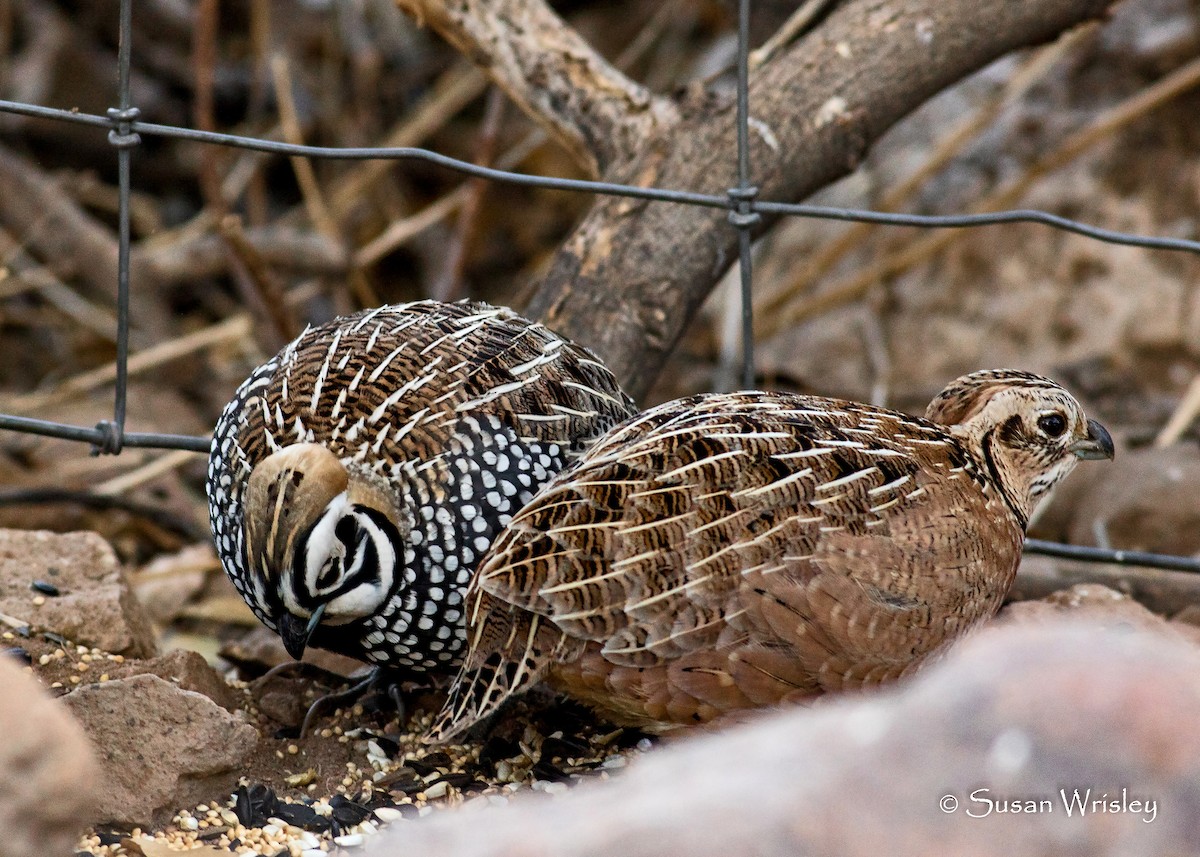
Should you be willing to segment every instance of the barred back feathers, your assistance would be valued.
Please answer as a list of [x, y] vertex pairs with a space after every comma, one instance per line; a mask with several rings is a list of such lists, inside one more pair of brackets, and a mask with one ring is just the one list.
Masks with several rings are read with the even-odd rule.
[[1082, 458], [1112, 458], [1111, 437], [1056, 383], [1027, 373], [999, 370], [960, 377], [931, 403], [926, 419], [841, 400], [760, 392], [699, 396], [664, 404], [614, 429], [538, 494], [511, 522], [484, 560], [468, 594], [469, 651], [429, 738], [447, 740], [491, 714], [506, 699], [543, 680], [621, 723], [657, 731], [718, 719], [742, 710], [890, 680], [903, 675], [998, 610], [1015, 576], [1028, 517], [1041, 497]]

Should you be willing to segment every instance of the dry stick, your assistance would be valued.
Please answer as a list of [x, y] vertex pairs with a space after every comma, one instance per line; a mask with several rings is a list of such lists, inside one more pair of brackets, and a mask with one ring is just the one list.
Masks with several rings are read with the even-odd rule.
[[[196, 222], [177, 232], [171, 242], [157, 243], [153, 247], [139, 246], [139, 257], [163, 283], [183, 283], [218, 276], [226, 271], [228, 266], [228, 248], [223, 238], [211, 232], [212, 225], [206, 216], [202, 229], [191, 228]], [[333, 275], [345, 271], [346, 265], [342, 246], [309, 229], [274, 225], [243, 229], [245, 239], [266, 265], [303, 274]]]
[[285, 288], [274, 274], [271, 268], [248, 239], [239, 216], [231, 214], [222, 218], [219, 226], [221, 235], [230, 251], [231, 261], [237, 268], [236, 275], [247, 281], [250, 287], [244, 293], [253, 299], [255, 304], [252, 308], [256, 316], [268, 319], [273, 336], [268, 338], [268, 350], [276, 350], [299, 334], [299, 324], [287, 305]]
[[1164, 448], [1176, 443], [1200, 413], [1200, 376], [1196, 376], [1191, 382], [1180, 403], [1154, 442], [1155, 448]]
[[[478, 217], [484, 197], [490, 184], [487, 180], [476, 178], [467, 181], [467, 196], [459, 209], [457, 226], [446, 252], [441, 274], [430, 289], [430, 293], [436, 300], [449, 301], [458, 299], [464, 291], [463, 274], [468, 252], [478, 226]], [[474, 162], [483, 166], [490, 166], [494, 158], [498, 136], [504, 113], [505, 96], [499, 89], [493, 87], [489, 94], [476, 148]]]
[[[49, 176], [35, 164], [0, 145], [0, 228], [6, 228], [26, 247], [30, 255], [42, 260], [56, 276], [76, 278], [96, 294], [115, 300], [117, 272], [117, 243], [112, 231], [85, 212], [63, 189], [61, 181]], [[139, 304], [139, 326], [144, 329], [157, 329], [167, 321], [158, 302], [143, 300]], [[134, 264], [132, 274], [134, 285], [140, 296], [148, 297], [152, 292], [152, 284], [141, 267]]]
[[[318, 231], [331, 238], [339, 238], [340, 231], [321, 190], [311, 162], [308, 158], [294, 156], [289, 159], [293, 168], [309, 218]], [[270, 64], [275, 93], [284, 139], [292, 145], [303, 145], [305, 141], [295, 105], [289, 66], [287, 60], [282, 54], [276, 53], [271, 58]]]
[[771, 59], [779, 50], [785, 47], [805, 32], [811, 24], [830, 4], [831, 0], [808, 0], [795, 10], [778, 30], [763, 44], [749, 54], [749, 69], [752, 71]]
[[[471, 66], [467, 75], [461, 72], [453, 79], [443, 78], [435, 88], [435, 94], [420, 107], [414, 116], [389, 137], [388, 145], [413, 145], [486, 88], [487, 80]], [[468, 181], [446, 196], [413, 215], [392, 223], [379, 235], [355, 252], [354, 267], [369, 267], [422, 232], [454, 213], [467, 199], [472, 182]], [[670, 23], [672, 4], [666, 4], [651, 19], [641, 33], [617, 59], [616, 66], [623, 69], [638, 61], [652, 45], [655, 37]], [[545, 132], [539, 129], [531, 132], [495, 161], [499, 169], [513, 169], [547, 140]], [[373, 170], [359, 175], [376, 177], [391, 165], [386, 162], [365, 162]], [[343, 193], [357, 189], [356, 181], [343, 182], [335, 196], [335, 206]]]
[[[194, 32], [192, 65], [195, 78], [193, 119], [198, 129], [204, 131], [215, 131], [214, 83], [217, 52], [217, 34], [219, 26], [219, 0], [199, 0], [196, 12], [196, 24]], [[218, 163], [220, 156], [219, 147], [202, 145], [200, 149], [200, 157], [198, 175], [200, 190], [207, 206], [222, 214], [226, 207], [221, 191]]]
[[[1195, 59], [1141, 92], [1107, 111], [1086, 127], [1067, 138], [1059, 147], [1030, 166], [1022, 176], [1004, 188], [987, 196], [974, 208], [975, 212], [997, 211], [1011, 206], [1034, 184], [1045, 175], [1067, 164], [1108, 136], [1200, 83], [1200, 59]], [[947, 230], [932, 233], [856, 273], [818, 295], [788, 310], [767, 318], [762, 334], [768, 337], [806, 320], [858, 300], [876, 282], [903, 272], [929, 259], [955, 242], [964, 239], [971, 230]]]
[[[462, 60], [437, 80], [431, 90], [404, 120], [396, 125], [377, 145], [384, 147], [406, 147], [418, 145], [442, 127], [452, 117], [484, 91], [488, 80], [479, 70]], [[341, 179], [332, 194], [331, 207], [342, 218], [382, 176], [395, 166], [395, 161], [376, 160], [363, 162]]]
[[[342, 232], [319, 185], [311, 161], [307, 158], [292, 156], [291, 161], [302, 195], [309, 218], [318, 231], [330, 239], [342, 243]], [[295, 105], [289, 68], [286, 58], [281, 54], [275, 54], [271, 60], [272, 76], [284, 138], [293, 145], [303, 145], [305, 141]], [[365, 306], [374, 306], [380, 303], [380, 299], [366, 278], [357, 268], [351, 267], [349, 274], [350, 286], [357, 299]]]
[[[376, 262], [417, 235], [454, 213], [467, 200], [472, 188], [469, 179], [453, 191], [410, 217], [395, 221], [382, 233], [358, 250], [355, 255], [354, 264], [358, 267], [366, 267]], [[510, 169], [522, 161], [534, 150], [545, 142], [545, 134], [540, 130], [534, 130], [497, 160], [496, 166], [501, 169]]]
[[[1094, 22], [1075, 29], [1034, 54], [1012, 77], [1000, 92], [990, 98], [972, 115], [939, 141], [931, 156], [914, 172], [882, 196], [877, 206], [880, 211], [896, 211], [934, 176], [956, 157], [978, 134], [991, 125], [1002, 111], [1021, 97], [1086, 36], [1091, 36], [1098, 27]], [[756, 316], [767, 319], [779, 312], [789, 303], [806, 293], [848, 253], [862, 246], [868, 235], [881, 227], [877, 224], [852, 224], [840, 236], [821, 247], [798, 268], [794, 277], [781, 288], [763, 299], [756, 308]]]
[[396, 0], [397, 4], [417, 20], [432, 27], [464, 54], [488, 70], [490, 76], [522, 110], [543, 126], [590, 175], [597, 176], [631, 152], [640, 151], [647, 140], [654, 139], [662, 128], [674, 126], [679, 115], [675, 101], [656, 95], [617, 70], [542, 0], [488, 0], [484, 2], [451, 3], [444, 0]]
[[[108, 342], [115, 342], [116, 316], [106, 308], [94, 304], [59, 280], [49, 269], [32, 259], [7, 231], [0, 230], [0, 250], [4, 255], [0, 262], [3, 275], [0, 279], [0, 299], [6, 299], [30, 291], [36, 291], [51, 305], [80, 325]], [[134, 339], [140, 341], [141, 337], [139, 333]]]
[[172, 450], [157, 456], [147, 463], [92, 487], [91, 494], [110, 496], [121, 494], [187, 464], [195, 461], [196, 452], [189, 450]]
[[[251, 334], [251, 319], [248, 313], [240, 313], [219, 323], [176, 339], [165, 342], [131, 355], [128, 362], [128, 371], [131, 378], [169, 362], [199, 351], [225, 343], [243, 340]], [[51, 391], [21, 395], [0, 403], [0, 410], [16, 415], [26, 415], [53, 404], [65, 401], [115, 380], [117, 368], [112, 363], [65, 379]]]

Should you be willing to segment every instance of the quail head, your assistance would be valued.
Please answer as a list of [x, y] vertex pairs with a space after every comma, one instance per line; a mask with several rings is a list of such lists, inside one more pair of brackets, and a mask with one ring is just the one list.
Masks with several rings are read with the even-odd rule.
[[507, 698], [541, 681], [594, 707], [613, 721], [655, 731], [716, 720], [740, 711], [883, 682], [904, 675], [998, 610], [1015, 576], [1028, 518], [1041, 498], [1081, 460], [1113, 457], [1112, 439], [1059, 384], [1035, 375], [1002, 369], [959, 377], [931, 402], [925, 418], [847, 401], [765, 392], [705, 395], [663, 404], [615, 428], [539, 492], [493, 544], [468, 592], [468, 652], [429, 738], [444, 741], [490, 715]]
[[289, 652], [297, 659], [309, 644], [401, 671], [447, 671], [455, 666], [464, 645], [463, 590], [493, 538], [535, 491], [604, 431], [636, 410], [595, 356], [507, 310], [482, 304], [423, 301], [360, 312], [308, 330], [248, 377], [227, 405], [214, 432], [207, 483], [212, 531], [224, 569], [260, 620], [280, 634]]

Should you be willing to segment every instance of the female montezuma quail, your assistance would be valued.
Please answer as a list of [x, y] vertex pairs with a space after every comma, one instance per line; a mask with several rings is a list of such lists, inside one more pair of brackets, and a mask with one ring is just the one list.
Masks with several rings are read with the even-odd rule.
[[245, 380], [222, 414], [214, 434], [207, 482], [212, 530], [224, 569], [260, 620], [279, 633], [295, 658], [310, 644], [389, 667], [414, 671], [448, 670], [456, 666], [464, 645], [463, 590], [495, 535], [533, 494], [599, 434], [636, 411], [608, 371], [593, 355], [509, 311], [477, 303], [445, 304], [427, 301], [363, 312], [308, 330]]
[[468, 592], [469, 651], [430, 738], [447, 739], [489, 715], [503, 700], [543, 679], [619, 722], [655, 730], [716, 719], [731, 712], [894, 679], [998, 610], [1014, 578], [1029, 516], [1038, 502], [1081, 459], [1112, 458], [1112, 439], [1065, 390], [1045, 378], [1013, 371], [982, 371], [957, 379], [932, 401], [923, 420], [881, 408], [824, 398], [755, 392], [695, 397], [662, 405], [614, 429], [546, 487], [515, 517], [491, 548]]

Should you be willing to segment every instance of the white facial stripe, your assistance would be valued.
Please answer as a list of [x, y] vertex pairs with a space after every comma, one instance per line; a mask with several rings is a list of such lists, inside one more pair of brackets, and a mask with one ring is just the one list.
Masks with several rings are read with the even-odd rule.
[[[336, 528], [342, 517], [350, 513], [350, 504], [344, 491], [332, 500], [310, 534], [306, 546], [304, 569], [304, 584], [308, 594], [319, 595], [323, 591], [318, 585], [318, 581], [330, 560], [344, 560], [346, 547], [336, 534]], [[332, 587], [327, 587], [325, 591], [336, 587], [341, 581], [342, 575], [338, 575]]]
[[[344, 492], [332, 500], [309, 534], [303, 559], [303, 580], [297, 580], [291, 567], [285, 571], [280, 594], [288, 609], [302, 615], [305, 611], [298, 606], [297, 589], [306, 602], [326, 600], [323, 623], [338, 624], [375, 613], [391, 593], [398, 556], [390, 534], [367, 514], [356, 510]], [[362, 571], [367, 563], [373, 561], [376, 565], [377, 576], [334, 598], [329, 597]], [[354, 525], [353, 541], [348, 545], [336, 535], [339, 525], [344, 526], [348, 518]], [[337, 564], [338, 573], [331, 577], [328, 568], [331, 561]], [[367, 548], [368, 543], [374, 550], [374, 558]], [[323, 573], [328, 579], [321, 581]]]

